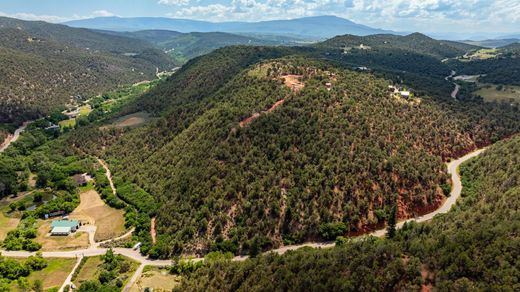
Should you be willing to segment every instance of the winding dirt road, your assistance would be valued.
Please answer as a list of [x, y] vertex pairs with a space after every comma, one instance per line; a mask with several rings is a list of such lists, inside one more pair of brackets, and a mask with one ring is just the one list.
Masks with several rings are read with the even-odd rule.
[[[454, 160], [447, 164], [448, 172], [451, 176], [452, 180], [452, 189], [449, 198], [445, 201], [441, 207], [434, 211], [425, 215], [399, 222], [396, 227], [399, 229], [407, 222], [415, 221], [418, 222], [424, 222], [430, 220], [439, 214], [447, 213], [456, 202], [461, 195], [462, 187], [461, 179], [457, 168], [466, 161], [479, 155], [487, 149], [485, 148], [474, 151], [458, 159]], [[58, 257], [73, 258], [81, 256], [93, 256], [106, 254], [107, 248], [101, 248], [96, 244], [87, 249], [70, 251], [43, 252], [43, 257]], [[159, 266], [171, 265], [171, 260], [155, 260], [142, 256], [139, 251], [127, 248], [114, 248], [114, 253], [124, 255], [137, 261], [141, 264]], [[270, 251], [278, 254], [282, 254], [290, 250], [295, 250], [302, 247], [329, 248], [335, 246], [335, 242], [310, 242], [302, 244], [286, 246], [276, 249]], [[13, 257], [27, 257], [36, 253], [24, 251], [1, 251], [2, 255]], [[375, 236], [379, 237], [384, 236], [386, 232], [385, 227], [362, 236]], [[233, 260], [238, 261], [247, 259], [247, 256], [236, 256]], [[203, 260], [203, 258], [194, 258], [195, 261]]]
[[[452, 82], [455, 86], [454, 90], [452, 91], [451, 96], [452, 98], [457, 99], [457, 96], [460, 89], [460, 85], [454, 82]], [[445, 77], [446, 82], [447, 81], [454, 76], [455, 76], [456, 73], [457, 72], [452, 70], [450, 75]]]
[[15, 130], [14, 134], [9, 134], [7, 138], [0, 144], [0, 153], [4, 152], [13, 142], [17, 141], [20, 136], [20, 135], [32, 121], [26, 121], [28, 122], [24, 122], [19, 128]]

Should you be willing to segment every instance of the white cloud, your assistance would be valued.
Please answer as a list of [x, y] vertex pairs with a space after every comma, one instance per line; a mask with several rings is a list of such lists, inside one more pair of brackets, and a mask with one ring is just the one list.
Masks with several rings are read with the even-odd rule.
[[43, 21], [56, 23], [66, 21], [72, 19], [58, 16], [48, 15], [39, 15], [28, 13], [17, 13], [11, 14], [5, 13], [0, 11], [0, 16], [1, 16], [20, 19], [25, 20], [34, 21], [39, 20]]
[[159, 4], [171, 5], [184, 6], [190, 4], [190, 0], [159, 0], [158, 3]]
[[86, 18], [100, 17], [115, 16], [116, 14], [106, 10], [97, 10], [88, 15], [79, 15], [75, 14], [71, 16], [67, 17], [58, 16], [52, 15], [41, 15], [29, 13], [22, 13], [24, 12], [16, 13], [7, 13], [0, 11], [0, 16], [14, 18], [31, 21], [44, 21], [52, 23], [59, 23], [73, 20], [88, 19]]
[[99, 17], [106, 17], [115, 16], [115, 14], [109, 11], [105, 10], [97, 10], [92, 13], [92, 14]]

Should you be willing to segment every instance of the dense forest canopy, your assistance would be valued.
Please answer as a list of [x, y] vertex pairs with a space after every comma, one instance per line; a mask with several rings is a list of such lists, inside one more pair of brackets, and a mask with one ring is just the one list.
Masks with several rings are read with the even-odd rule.
[[[221, 250], [239, 253], [324, 237], [319, 228], [328, 224], [344, 224], [343, 234], [360, 232], [384, 224], [393, 205], [399, 205], [399, 219], [429, 211], [441, 203], [448, 188], [443, 161], [519, 131], [518, 110], [509, 106], [431, 98], [424, 95], [408, 100], [393, 96], [388, 90], [389, 81], [344, 69], [343, 63], [312, 60], [315, 50], [294, 48], [229, 47], [193, 60], [166, 81], [128, 106], [124, 112], [145, 110], [153, 113], [159, 118], [147, 126], [131, 130], [103, 130], [92, 128], [70, 138], [72, 143], [106, 158], [117, 177], [135, 184], [152, 195], [161, 207], [152, 213], [157, 215], [158, 242], [153, 248], [153, 254], [165, 257], [173, 254]], [[282, 57], [289, 55], [298, 55], [306, 57]]]
[[80, 96], [84, 98], [99, 94], [109, 89], [147, 79], [153, 79], [157, 70], [171, 68], [172, 62], [168, 56], [148, 43], [129, 38], [107, 35], [83, 29], [77, 29], [39, 22], [29, 22], [6, 18], [0, 18], [0, 53], [2, 57], [0, 71], [3, 77], [0, 83], [0, 123], [18, 123], [46, 115], [56, 109], [61, 108], [73, 98]]
[[491, 147], [480, 157], [463, 166], [463, 198], [449, 213], [435, 218], [432, 222], [424, 224], [409, 224], [399, 231], [393, 240], [373, 238], [349, 243], [328, 250], [304, 249], [287, 253], [283, 256], [267, 255], [241, 262], [224, 261], [207, 264], [194, 273], [187, 275], [177, 291], [264, 291], [268, 290], [305, 291], [312, 287], [319, 291], [373, 291], [400, 290], [479, 291], [513, 291], [518, 289], [519, 263], [518, 229], [520, 225], [518, 210], [520, 206], [520, 160], [520, 137], [516, 136]]
[[439, 59], [450, 58], [463, 55], [470, 50], [479, 48], [476, 46], [456, 42], [435, 40], [420, 33], [414, 33], [406, 36], [401, 36], [389, 34], [381, 34], [365, 36], [345, 35], [332, 38], [316, 45], [318, 47], [329, 47], [340, 48], [347, 52], [354, 50], [372, 50], [383, 51], [388, 49], [397, 50], [402, 50], [431, 56]]

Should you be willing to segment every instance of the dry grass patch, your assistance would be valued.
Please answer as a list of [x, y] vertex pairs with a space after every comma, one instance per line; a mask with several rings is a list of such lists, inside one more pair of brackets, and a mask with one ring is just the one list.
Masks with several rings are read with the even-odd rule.
[[0, 210], [0, 240], [4, 240], [6, 237], [8, 232], [15, 229], [18, 225], [20, 221], [20, 219], [6, 216], [3, 211], [2, 213]]
[[36, 241], [42, 244], [42, 251], [64, 250], [68, 250], [81, 249], [88, 248], [89, 244], [88, 238], [88, 234], [84, 232], [75, 232], [68, 236], [51, 236], [49, 233], [51, 229], [50, 225], [51, 225], [52, 220], [39, 220], [37, 224], [38, 224], [38, 235]]
[[28, 278], [28, 280], [32, 283], [36, 280], [41, 280], [43, 283], [43, 289], [46, 290], [53, 288], [57, 288], [59, 289], [66, 279], [71, 272], [73, 268], [76, 263], [76, 259], [72, 258], [48, 258], [48, 265], [44, 270], [32, 272]]
[[131, 292], [144, 291], [145, 288], [152, 288], [153, 291], [170, 291], [177, 286], [180, 282], [180, 276], [170, 274], [168, 270], [164, 269], [161, 269], [157, 267], [153, 267], [147, 266], [138, 280], [133, 285], [130, 290]]
[[96, 225], [97, 228], [94, 239], [97, 241], [101, 241], [113, 238], [124, 234], [126, 230], [124, 224], [124, 211], [112, 208], [106, 205], [98, 193], [94, 190], [90, 190], [80, 193], [80, 205], [71, 213], [69, 217], [84, 222], [88, 222], [93, 225]]
[[5, 198], [1, 200], [0, 205], [0, 241], [5, 239], [6, 236], [9, 231], [16, 229], [20, 221], [20, 216], [19, 212], [13, 212], [9, 215], [9, 207], [8, 207], [11, 202], [15, 202], [25, 197], [26, 196], [22, 196], [14, 198]]
[[485, 101], [512, 102], [510, 101], [520, 102], [520, 86], [501, 86], [497, 87], [496, 85], [486, 85], [473, 93], [483, 97]]
[[136, 127], [141, 125], [145, 123], [150, 119], [150, 115], [148, 113], [144, 112], [138, 112], [136, 113], [135, 113], [123, 116], [117, 119], [110, 125], [104, 126], [100, 128], [102, 129], [106, 129], [112, 127], [119, 128], [132, 127]]

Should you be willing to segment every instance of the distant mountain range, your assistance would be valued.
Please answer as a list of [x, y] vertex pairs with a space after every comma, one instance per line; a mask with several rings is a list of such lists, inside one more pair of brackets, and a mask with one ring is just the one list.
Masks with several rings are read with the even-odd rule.
[[504, 39], [491, 39], [483, 40], [479, 41], [467, 40], [462, 41], [462, 42], [473, 45], [490, 48], [495, 48], [502, 47], [517, 43], [520, 43], [520, 38], [508, 38]]
[[374, 28], [353, 22], [346, 19], [334, 16], [317, 16], [285, 20], [278, 20], [254, 22], [213, 22], [182, 19], [151, 17], [124, 18], [116, 17], [102, 17], [71, 21], [64, 23], [69, 26], [103, 30], [122, 31], [126, 31], [130, 32], [144, 30], [171, 30], [185, 33], [190, 32], [219, 32], [263, 34], [288, 35], [310, 39], [320, 39], [333, 37], [337, 35], [351, 34], [364, 36], [365, 35], [389, 33], [398, 34], [392, 31]]

